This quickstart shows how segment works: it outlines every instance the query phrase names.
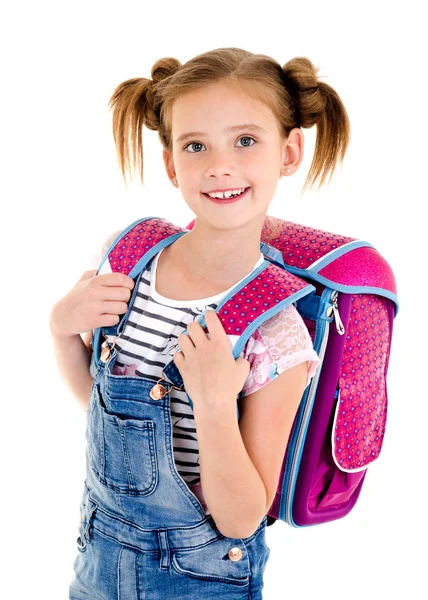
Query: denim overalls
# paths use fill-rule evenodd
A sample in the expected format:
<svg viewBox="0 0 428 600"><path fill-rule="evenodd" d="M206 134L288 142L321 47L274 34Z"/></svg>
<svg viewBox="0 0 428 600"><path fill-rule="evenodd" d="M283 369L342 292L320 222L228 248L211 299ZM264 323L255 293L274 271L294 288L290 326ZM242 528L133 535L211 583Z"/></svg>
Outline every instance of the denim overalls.
<svg viewBox="0 0 428 600"><path fill-rule="evenodd" d="M219 532L211 515L206 515L200 501L190 490L175 466L173 451L169 393L174 384L162 380L159 395L152 391L157 382L151 378L115 375L111 373L118 351L113 347L106 363L99 359L90 395L86 429L86 475L80 508L81 518L77 542L78 554L73 564L74 576L69 588L69 600L192 600L216 598L262 600L263 575L270 553L265 538L267 519L266 515L254 534L247 538L227 538ZM126 314L118 325L101 329L106 333L115 335L123 330L133 305L142 273L136 279ZM173 362L162 372L178 386L181 377L174 376L178 371Z"/></svg>

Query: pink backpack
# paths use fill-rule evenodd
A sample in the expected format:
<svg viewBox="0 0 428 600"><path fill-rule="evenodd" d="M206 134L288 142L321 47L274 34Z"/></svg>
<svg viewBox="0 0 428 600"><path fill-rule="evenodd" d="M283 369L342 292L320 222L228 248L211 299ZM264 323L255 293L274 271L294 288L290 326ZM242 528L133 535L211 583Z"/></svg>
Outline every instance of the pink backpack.
<svg viewBox="0 0 428 600"><path fill-rule="evenodd" d="M379 457L385 432L387 409L386 379L390 352L393 321L398 309L395 278L387 262L370 243L349 237L266 216L262 231L260 248L265 258L262 264L237 286L218 304L216 312L227 334L240 336L232 353L237 359L250 336L259 325L292 302L304 320L321 363L302 397L287 444L275 498L268 512L268 526L279 519L295 527L309 526L338 519L348 514L357 501L368 467ZM117 236L103 258L98 273L102 273L104 263L108 260L106 272L122 272L135 279L158 252L192 229L194 220L184 228L158 217L146 217L133 223ZM116 326L93 330L94 357L97 363L107 340L100 346L100 338L119 331L127 313ZM172 360L162 371L175 386L183 388L183 379ZM202 314L197 320L206 329Z"/></svg>

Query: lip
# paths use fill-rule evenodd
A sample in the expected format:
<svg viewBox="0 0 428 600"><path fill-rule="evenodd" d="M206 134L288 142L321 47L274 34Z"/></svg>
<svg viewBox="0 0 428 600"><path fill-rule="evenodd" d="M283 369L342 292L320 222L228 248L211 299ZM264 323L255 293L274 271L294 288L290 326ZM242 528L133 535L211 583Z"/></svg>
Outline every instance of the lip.
<svg viewBox="0 0 428 600"><path fill-rule="evenodd" d="M210 190L210 192L204 192L207 193L213 193L222 192L235 191L239 189L244 189L247 187L245 186L237 186L234 188L222 188L224 189L217 188L219 189Z"/></svg>
<svg viewBox="0 0 428 600"><path fill-rule="evenodd" d="M227 204L237 202L244 198L249 190L251 188L249 187L245 189L245 190L241 195L227 199L219 199L210 197L207 193L202 193L207 199L215 203L220 204Z"/></svg>

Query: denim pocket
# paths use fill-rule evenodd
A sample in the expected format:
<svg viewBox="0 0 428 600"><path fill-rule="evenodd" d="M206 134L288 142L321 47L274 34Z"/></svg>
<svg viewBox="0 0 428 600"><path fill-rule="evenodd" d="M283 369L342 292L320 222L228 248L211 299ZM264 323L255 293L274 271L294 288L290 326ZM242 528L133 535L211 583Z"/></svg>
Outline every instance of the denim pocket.
<svg viewBox="0 0 428 600"><path fill-rule="evenodd" d="M107 412L101 397L99 388L96 383L93 387L91 402L88 409L86 433L87 448L91 466L94 473L101 483L119 493L134 496L140 496L147 495L153 492L158 482L158 469L155 445L154 421L150 419L144 419L124 418L118 415Z"/></svg>
<svg viewBox="0 0 428 600"><path fill-rule="evenodd" d="M171 563L173 568L176 573L198 579L208 581L224 583L228 583L237 586L245 586L249 585L250 577L250 567L248 555L245 544L242 539L236 539L226 538L222 536L203 546L184 551L176 550L172 557ZM241 559L236 561L231 560L229 553L233 549L241 552Z"/></svg>

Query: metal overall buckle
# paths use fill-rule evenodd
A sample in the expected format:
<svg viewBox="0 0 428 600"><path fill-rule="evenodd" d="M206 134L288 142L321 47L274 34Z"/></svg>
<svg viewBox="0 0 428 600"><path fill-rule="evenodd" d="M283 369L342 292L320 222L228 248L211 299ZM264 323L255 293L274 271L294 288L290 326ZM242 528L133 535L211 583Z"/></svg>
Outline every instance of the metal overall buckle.
<svg viewBox="0 0 428 600"><path fill-rule="evenodd" d="M121 337L122 333L122 332L117 336L116 336L112 342L109 342L108 337L107 335L103 333L103 335L106 339L105 340L101 345L102 351L100 356L100 360L105 363L109 360L117 339Z"/></svg>
<svg viewBox="0 0 428 600"><path fill-rule="evenodd" d="M158 383L164 380L165 380L165 375L163 371L162 370L162 375L163 375L151 389L149 393L150 397L155 400L158 400L164 397L171 390L167 390L162 384ZM178 387L170 383L170 387L178 390L182 390L183 388L182 387Z"/></svg>

